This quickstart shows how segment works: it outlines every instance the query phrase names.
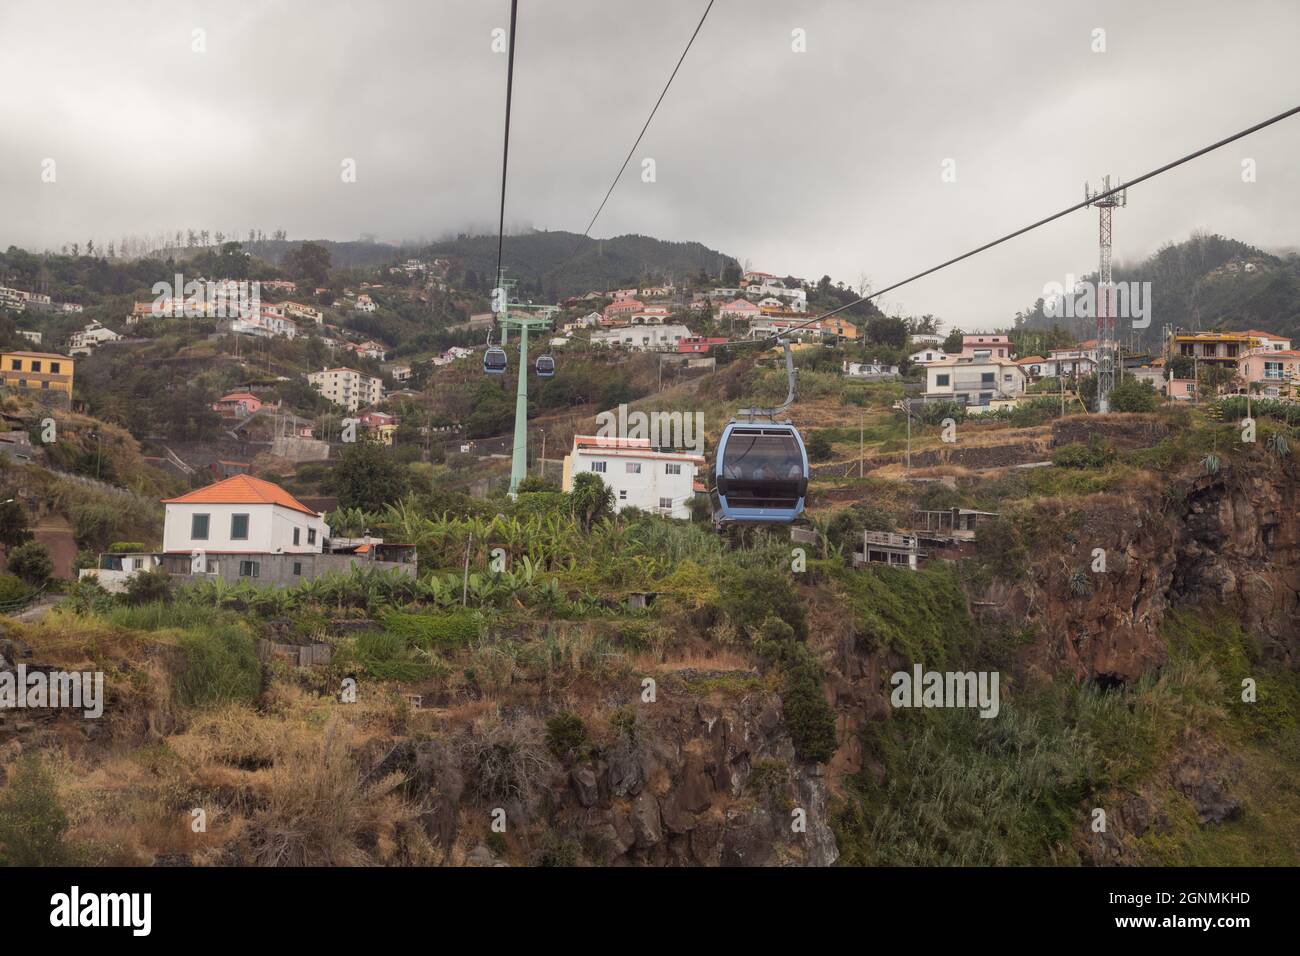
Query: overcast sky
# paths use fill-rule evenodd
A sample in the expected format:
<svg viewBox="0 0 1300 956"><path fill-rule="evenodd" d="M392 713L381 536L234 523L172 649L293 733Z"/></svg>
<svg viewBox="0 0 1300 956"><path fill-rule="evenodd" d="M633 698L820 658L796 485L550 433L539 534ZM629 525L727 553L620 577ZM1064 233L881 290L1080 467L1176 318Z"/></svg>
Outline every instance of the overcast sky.
<svg viewBox="0 0 1300 956"><path fill-rule="evenodd" d="M634 233L706 243L768 272L887 284L1076 201L1106 172L1126 179L1300 103L1300 4L1293 0L1129 0L1110 2L929 0L922 2L718 0L633 161L592 233L598 237ZM0 244L42 249L182 228L286 230L291 238L402 240L496 225L506 57L492 51L492 28L508 26L509 0L263 0L259 2L0 0ZM706 0L520 0L507 223L582 232L704 9ZM1134 189L1115 224L1115 258L1133 260L1198 229L1217 232L1271 249L1300 245L1300 122L1298 116ZM967 330L1004 324L1052 281L1096 268L1097 214L1081 212L885 297L890 310L933 314ZM656 182L641 182L641 159L655 159ZM356 160L356 182L340 180L345 159ZM1244 159L1255 160L1256 182L1242 182ZM55 182L42 183L43 160L54 159ZM792 50L794 30L804 31L806 53ZM950 158L956 182L941 176Z"/></svg>

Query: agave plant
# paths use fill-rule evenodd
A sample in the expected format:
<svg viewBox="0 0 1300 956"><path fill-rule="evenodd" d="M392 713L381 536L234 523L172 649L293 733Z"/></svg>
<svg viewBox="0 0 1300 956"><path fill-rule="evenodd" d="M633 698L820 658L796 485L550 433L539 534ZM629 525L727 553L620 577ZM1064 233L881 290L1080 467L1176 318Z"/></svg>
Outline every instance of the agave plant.
<svg viewBox="0 0 1300 956"><path fill-rule="evenodd" d="M1267 443L1267 447L1270 452L1280 459L1289 456L1290 451L1288 438L1283 432L1275 432L1269 436Z"/></svg>
<svg viewBox="0 0 1300 956"><path fill-rule="evenodd" d="M1221 462L1217 454L1211 452L1202 459L1200 463L1206 475L1214 475L1220 472Z"/></svg>
<svg viewBox="0 0 1300 956"><path fill-rule="evenodd" d="M1069 587L1072 593L1076 596L1085 596L1091 593L1093 589L1093 585L1091 580L1086 571L1079 567L1072 573L1069 580Z"/></svg>

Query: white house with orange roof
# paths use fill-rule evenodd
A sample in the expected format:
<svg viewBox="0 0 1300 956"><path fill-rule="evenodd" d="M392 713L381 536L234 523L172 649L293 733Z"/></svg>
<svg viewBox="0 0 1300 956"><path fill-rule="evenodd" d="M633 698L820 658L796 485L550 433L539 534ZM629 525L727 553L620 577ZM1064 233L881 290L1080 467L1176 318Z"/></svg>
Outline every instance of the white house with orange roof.
<svg viewBox="0 0 1300 956"><path fill-rule="evenodd" d="M563 490L571 493L576 475L585 472L595 473L614 491L615 511L635 507L667 517L686 519L691 517L690 505L695 495L695 478L705 467L705 457L679 451L658 451L651 448L650 438L626 438L575 435L572 449L563 462Z"/></svg>
<svg viewBox="0 0 1300 956"><path fill-rule="evenodd" d="M242 473L178 497L164 500L165 509L163 543L163 553L222 553L309 554L322 552L330 530L322 516L305 505L277 485Z"/></svg>

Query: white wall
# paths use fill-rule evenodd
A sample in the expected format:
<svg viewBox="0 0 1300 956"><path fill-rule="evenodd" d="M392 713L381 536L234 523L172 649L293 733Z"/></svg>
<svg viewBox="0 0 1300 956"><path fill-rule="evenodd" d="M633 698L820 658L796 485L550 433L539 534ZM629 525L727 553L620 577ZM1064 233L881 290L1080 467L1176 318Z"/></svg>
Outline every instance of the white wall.
<svg viewBox="0 0 1300 956"><path fill-rule="evenodd" d="M323 519L280 506L269 504L232 504L170 503L166 505L163 545L163 551L188 553L196 549L211 552L321 553L328 528ZM249 514L248 540L231 540L231 515ZM207 540L191 539L192 516L196 514L209 514L209 531ZM300 529L298 546L293 544L293 531L295 527ZM308 543L308 529L316 529L316 540Z"/></svg>
<svg viewBox="0 0 1300 956"><path fill-rule="evenodd" d="M614 492L616 512L628 507L636 507L659 514L660 498L672 498L672 518L690 519L690 501L694 497L693 482L697 472L697 463L689 460L667 461L650 458L631 458L622 456L602 455L599 449L583 449L573 454L572 476L593 470L592 462L605 461L605 472L596 472ZM668 474L665 466L670 464L680 466L680 474ZM640 464L640 473L629 473L627 463Z"/></svg>

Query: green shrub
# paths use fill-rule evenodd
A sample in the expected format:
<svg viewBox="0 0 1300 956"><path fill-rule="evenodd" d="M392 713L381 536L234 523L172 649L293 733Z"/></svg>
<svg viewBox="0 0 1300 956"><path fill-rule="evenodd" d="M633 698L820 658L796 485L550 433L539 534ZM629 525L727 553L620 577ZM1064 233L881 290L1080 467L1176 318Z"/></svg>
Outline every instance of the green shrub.
<svg viewBox="0 0 1300 956"><path fill-rule="evenodd" d="M791 627L795 636L801 640L807 636L807 626L804 608L788 574L766 568L750 568L731 573L722 584L720 603L723 611L737 627L754 637L767 619L773 617L785 622Z"/></svg>
<svg viewBox="0 0 1300 956"><path fill-rule="evenodd" d="M481 618L477 612L469 610L457 610L452 612L433 614L419 614L395 611L386 612L381 619L386 631L402 638L407 646L452 651L466 647L481 632Z"/></svg>
<svg viewBox="0 0 1300 956"><path fill-rule="evenodd" d="M407 640L403 635L386 630L363 632L356 637L352 647L341 654L337 660L338 664L344 668L353 663L373 679L409 682L425 679L433 675L435 668L431 662L414 658Z"/></svg>
<svg viewBox="0 0 1300 956"><path fill-rule="evenodd" d="M140 553L148 551L147 545L142 542L128 541L130 542L114 542L110 544L107 550L111 553Z"/></svg>
<svg viewBox="0 0 1300 956"><path fill-rule="evenodd" d="M178 639L184 658L184 667L177 684L178 697L183 706L197 707L229 702L253 703L261 690L261 668L254 651L252 639L240 623L217 624L204 629L183 632Z"/></svg>
<svg viewBox="0 0 1300 956"><path fill-rule="evenodd" d="M42 545L35 541L30 541L13 548L7 555L9 572L36 587L44 585L49 579L53 570L53 564L48 552Z"/></svg>
<svg viewBox="0 0 1300 956"><path fill-rule="evenodd" d="M534 866L541 867L573 867L577 865L579 857L580 849L576 841L562 838L553 833L548 833L544 840L542 845L534 859Z"/></svg>
<svg viewBox="0 0 1300 956"><path fill-rule="evenodd" d="M908 661L942 669L951 661L964 661L975 648L976 633L957 574L951 566L936 562L917 571L881 565L872 565L860 570L839 569L834 576L837 588L846 599L853 616L856 640L865 649L888 648Z"/></svg>
<svg viewBox="0 0 1300 956"><path fill-rule="evenodd" d="M170 575L164 568L159 567L133 573L127 580L123 598L127 604L138 605L170 601L172 594L172 584Z"/></svg>
<svg viewBox="0 0 1300 956"><path fill-rule="evenodd" d="M784 720L799 759L816 762L826 762L832 757L837 747L834 710L826 701L821 688L823 669L810 648L796 637L794 630L784 621L771 617L763 623L755 646L761 657L782 673L784 683L781 695Z"/></svg>
<svg viewBox="0 0 1300 956"><path fill-rule="evenodd" d="M546 741L551 753L561 760L570 760L584 753L588 739L586 726L579 716L568 711L561 711L546 719Z"/></svg>
<svg viewBox="0 0 1300 956"><path fill-rule="evenodd" d="M30 589L21 579L12 574L0 574L0 605L21 600L26 597Z"/></svg>
<svg viewBox="0 0 1300 956"><path fill-rule="evenodd" d="M811 433L807 445L808 456L811 461L826 461L832 457L833 451L831 440L824 430L819 430Z"/></svg>
<svg viewBox="0 0 1300 956"><path fill-rule="evenodd" d="M9 866L27 867L68 865L73 862L73 852L64 839L70 822L59 801L53 777L37 755L28 752L20 758L11 774L8 785L0 795L0 861Z"/></svg>
<svg viewBox="0 0 1300 956"><path fill-rule="evenodd" d="M1121 382L1113 387L1110 397L1112 411L1119 412L1152 412L1162 400L1150 382L1126 376Z"/></svg>
<svg viewBox="0 0 1300 956"><path fill-rule="evenodd" d="M1116 453L1109 442L1093 434L1087 445L1075 442L1063 446L1054 452L1052 458L1053 464L1060 468L1092 469L1105 467L1115 459Z"/></svg>

